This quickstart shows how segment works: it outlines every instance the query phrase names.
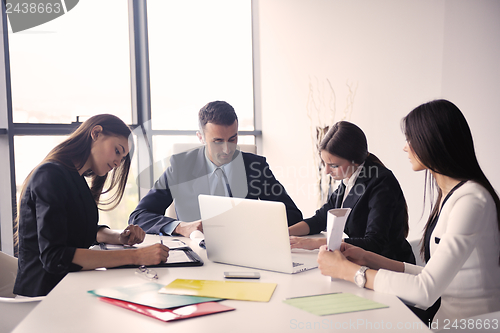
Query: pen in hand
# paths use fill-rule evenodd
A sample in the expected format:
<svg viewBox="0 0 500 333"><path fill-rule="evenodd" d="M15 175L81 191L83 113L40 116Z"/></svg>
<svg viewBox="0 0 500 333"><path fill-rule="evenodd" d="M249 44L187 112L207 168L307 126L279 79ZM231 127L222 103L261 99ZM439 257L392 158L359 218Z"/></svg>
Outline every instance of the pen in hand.
<svg viewBox="0 0 500 333"><path fill-rule="evenodd" d="M163 233L161 232L159 232L160 241L161 245L164 245L163 238ZM167 261L166 259L165 262ZM168 256L167 257L168 259Z"/></svg>

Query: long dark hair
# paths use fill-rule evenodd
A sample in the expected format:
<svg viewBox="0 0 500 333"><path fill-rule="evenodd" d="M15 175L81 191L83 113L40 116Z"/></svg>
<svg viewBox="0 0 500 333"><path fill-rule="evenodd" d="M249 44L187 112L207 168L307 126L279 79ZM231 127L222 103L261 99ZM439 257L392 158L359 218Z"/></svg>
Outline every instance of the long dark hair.
<svg viewBox="0 0 500 333"><path fill-rule="evenodd" d="M402 119L402 128L410 147L423 165L430 171L463 181L471 180L483 186L491 195L496 205L498 225L500 231L500 200L496 192L482 171L476 157L471 131L464 116L457 106L446 100L435 100L418 106ZM431 187L437 187L437 198L432 206L430 215L427 221L422 239L420 252L422 256L425 252L425 245L424 238L431 221L437 216L442 195L441 189L435 185L435 179L426 171L426 178Z"/></svg>
<svg viewBox="0 0 500 333"><path fill-rule="evenodd" d="M71 170L79 171L84 166L90 155L93 140L91 135L92 129L96 126L101 126L103 135L123 137L129 140L130 152L125 157L119 166L111 172L103 176L99 176L90 171L84 173L84 176L90 178L90 187L93 198L101 210L110 210L116 207L120 202L124 193L131 163L131 156L133 153L133 142L130 137L131 131L129 127L120 119L114 115L106 114L102 114L91 117L80 125L68 138L51 150L41 163L30 172L23 184L20 195L20 202L23 197L30 179L34 171L41 165L48 162L56 162ZM100 196L105 193L113 193L107 201L100 201ZM20 204L18 204L18 216L15 222L15 240L17 245L17 229ZM109 184L106 189L103 188L110 173ZM111 206L104 209L103 206Z"/></svg>
<svg viewBox="0 0 500 333"><path fill-rule="evenodd" d="M356 164L361 164L367 160L385 167L381 160L376 156L368 151L367 139L363 131L355 124L345 121L339 121L331 127L319 145L319 151L325 151L331 154L350 161ZM405 221L403 229L405 238L407 237L409 232L408 213L407 205L405 200Z"/></svg>

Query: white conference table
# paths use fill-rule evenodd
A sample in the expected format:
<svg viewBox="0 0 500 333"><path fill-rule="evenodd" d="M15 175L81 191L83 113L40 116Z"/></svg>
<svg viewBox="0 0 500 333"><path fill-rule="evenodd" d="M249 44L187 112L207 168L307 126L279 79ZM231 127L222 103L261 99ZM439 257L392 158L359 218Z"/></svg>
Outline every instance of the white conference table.
<svg viewBox="0 0 500 333"><path fill-rule="evenodd" d="M83 271L68 274L30 314L15 328L14 333L30 333L41 332L62 333L93 332L91 331L144 333L165 331L174 332L223 332L284 332L333 331L384 332L389 331L426 332L430 331L397 297L359 288L351 283L331 279L322 275L318 269L303 272L293 275L260 270L261 276L260 280L247 280L264 282L277 283L277 287L269 302L257 302L225 300L221 303L237 309L233 311L170 322L164 322L101 301L86 291L101 288L133 285L148 282L134 273L135 269L109 269L105 270ZM388 305L388 308L342 314L323 316L314 315L284 303L283 299L299 296L314 295L335 292L343 292L350 293ZM253 269L215 263L208 260L204 249L188 238L180 238L192 248L205 261L202 267L187 267L155 268L159 276L158 283L166 285L178 278L191 279L224 280L223 271L257 271ZM144 245L159 241L158 235L147 235ZM317 256L317 252L312 252L306 255ZM247 245L251 252L252 245Z"/></svg>

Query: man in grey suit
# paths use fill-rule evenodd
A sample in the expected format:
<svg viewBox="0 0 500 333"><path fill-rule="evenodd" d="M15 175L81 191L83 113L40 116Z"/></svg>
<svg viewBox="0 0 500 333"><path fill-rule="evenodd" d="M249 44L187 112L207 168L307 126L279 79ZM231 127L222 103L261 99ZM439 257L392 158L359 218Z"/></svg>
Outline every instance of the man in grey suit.
<svg viewBox="0 0 500 333"><path fill-rule="evenodd" d="M302 220L302 214L289 196L284 188L276 179L270 169L264 157L249 153L242 152L237 148L238 136L238 119L233 107L224 101L215 101L207 104L199 112L199 131L197 135L203 146L183 153L173 155L170 160L170 165L156 182L151 190L140 202L129 218L129 224L137 224L148 233L163 233L169 235L182 235L187 237L195 230L203 230L198 201L198 194L205 194L264 200L279 201L285 204L289 226ZM178 219L164 216L165 211L174 201Z"/></svg>

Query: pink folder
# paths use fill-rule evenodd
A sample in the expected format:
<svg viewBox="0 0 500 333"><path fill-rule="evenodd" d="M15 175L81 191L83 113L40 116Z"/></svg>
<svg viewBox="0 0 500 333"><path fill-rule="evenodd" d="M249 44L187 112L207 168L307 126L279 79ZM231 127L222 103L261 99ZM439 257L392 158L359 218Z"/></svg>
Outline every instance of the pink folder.
<svg viewBox="0 0 500 333"><path fill-rule="evenodd" d="M105 302L125 308L145 315L157 319L167 322L175 320L184 319L211 314L222 312L231 311L235 309L221 304L217 302L208 302L191 305L170 309L160 309L115 299L100 297L99 299Z"/></svg>

